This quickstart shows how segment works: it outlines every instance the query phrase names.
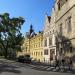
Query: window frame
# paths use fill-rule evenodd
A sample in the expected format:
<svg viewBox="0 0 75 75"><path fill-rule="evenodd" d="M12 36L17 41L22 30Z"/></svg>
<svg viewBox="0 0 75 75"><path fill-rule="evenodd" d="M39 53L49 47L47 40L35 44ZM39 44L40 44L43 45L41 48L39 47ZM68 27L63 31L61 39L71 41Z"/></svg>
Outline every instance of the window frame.
<svg viewBox="0 0 75 75"><path fill-rule="evenodd" d="M47 47L47 37L44 41L44 47Z"/></svg>
<svg viewBox="0 0 75 75"><path fill-rule="evenodd" d="M49 46L53 45L52 44L52 37L49 37Z"/></svg>
<svg viewBox="0 0 75 75"><path fill-rule="evenodd" d="M71 17L70 15L65 21L65 28L67 29L67 33L72 31L72 26L71 28L72 24L71 20L72 22Z"/></svg>
<svg viewBox="0 0 75 75"><path fill-rule="evenodd" d="M44 51L44 55L48 55L48 49L45 49Z"/></svg>

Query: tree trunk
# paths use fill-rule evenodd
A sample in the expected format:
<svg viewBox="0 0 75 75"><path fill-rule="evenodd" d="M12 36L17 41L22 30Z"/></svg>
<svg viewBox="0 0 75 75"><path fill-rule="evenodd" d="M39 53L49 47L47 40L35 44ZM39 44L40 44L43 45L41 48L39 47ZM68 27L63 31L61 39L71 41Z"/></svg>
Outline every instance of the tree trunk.
<svg viewBox="0 0 75 75"><path fill-rule="evenodd" d="M5 48L4 53L4 57L7 58L8 54L8 52L7 48Z"/></svg>

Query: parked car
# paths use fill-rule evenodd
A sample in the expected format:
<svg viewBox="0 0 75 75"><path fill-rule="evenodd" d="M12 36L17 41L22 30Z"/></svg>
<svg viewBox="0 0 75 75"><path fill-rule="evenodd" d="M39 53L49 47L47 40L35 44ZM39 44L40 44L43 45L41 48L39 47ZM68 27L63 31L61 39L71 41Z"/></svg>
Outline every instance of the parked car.
<svg viewBox="0 0 75 75"><path fill-rule="evenodd" d="M25 57L24 62L27 63L31 63L31 60L30 55L25 55Z"/></svg>
<svg viewBox="0 0 75 75"><path fill-rule="evenodd" d="M20 62L24 63L24 58L25 60L24 56L19 56L18 58L18 62Z"/></svg>
<svg viewBox="0 0 75 75"><path fill-rule="evenodd" d="M24 55L26 56L19 56L18 58L18 62L27 63L31 63L31 59L29 55Z"/></svg>
<svg viewBox="0 0 75 75"><path fill-rule="evenodd" d="M32 64L37 64L37 61L33 59L31 60Z"/></svg>

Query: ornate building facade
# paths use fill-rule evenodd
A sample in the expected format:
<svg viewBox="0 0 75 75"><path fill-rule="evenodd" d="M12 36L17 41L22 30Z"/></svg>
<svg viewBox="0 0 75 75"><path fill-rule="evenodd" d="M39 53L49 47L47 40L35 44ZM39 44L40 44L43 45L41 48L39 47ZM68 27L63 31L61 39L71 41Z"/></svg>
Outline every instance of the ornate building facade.
<svg viewBox="0 0 75 75"><path fill-rule="evenodd" d="M65 55L63 56L68 57L72 59L74 63L75 61L75 12L74 14L75 8L75 0L55 0L55 21L56 29L57 43L58 46L57 51L58 51L60 55Z"/></svg>
<svg viewBox="0 0 75 75"><path fill-rule="evenodd" d="M49 29L51 17L46 15L45 18L44 33L43 34L43 50L44 56L43 54L44 59L45 60L43 61L48 63L50 59L50 55L49 46Z"/></svg>
<svg viewBox="0 0 75 75"><path fill-rule="evenodd" d="M22 46L22 52L20 52L19 51L18 56L23 55L24 56L25 55L29 55L32 59L33 60L40 61L38 62L43 62L43 32L41 31L40 30L38 34L35 34L35 33L32 26L31 24L29 32L27 32L25 37L24 42Z"/></svg>
<svg viewBox="0 0 75 75"><path fill-rule="evenodd" d="M31 37L25 40L27 41L25 45L24 43L25 48L24 53L25 55L25 53L30 55L32 58L33 59L38 60L36 61L40 61L49 62L49 63L54 61L56 56L60 59L59 57L61 56L61 58L64 54L64 57L68 57L72 59L75 64L75 12L74 14L75 8L75 0L55 0L55 5L53 9L52 7L52 12L51 16L46 15L45 17L45 21L43 33L40 33ZM31 33L27 33L29 34L29 36L34 34L34 33L32 34L33 30L31 29L30 28ZM31 27L32 29L32 26Z"/></svg>
<svg viewBox="0 0 75 75"><path fill-rule="evenodd" d="M51 17L46 15L45 22L44 30L43 37L43 44L44 56L44 60L47 64L49 61L49 63L54 61L55 60L56 50L56 46L55 42L56 44L55 37L55 12L54 8L52 8L52 12Z"/></svg>
<svg viewBox="0 0 75 75"><path fill-rule="evenodd" d="M40 32L37 34L32 37L31 36L30 43L30 51L31 55L30 53L32 59L38 61L43 62L43 32Z"/></svg>
<svg viewBox="0 0 75 75"><path fill-rule="evenodd" d="M74 60L75 56L75 33L74 35L75 29L75 25L74 27L75 23L75 12L74 14L75 6L75 0L55 0L55 5L53 9L52 8L52 13L50 18L49 20L49 16L46 16L44 31L43 38L44 41L43 42L44 58L45 61L48 62L56 58L53 57L57 56L57 58L60 58L61 55L61 59L64 54L64 57L68 57L73 59L73 62L75 62L75 58ZM51 39L52 37L52 41ZM49 44L50 42L50 46Z"/></svg>

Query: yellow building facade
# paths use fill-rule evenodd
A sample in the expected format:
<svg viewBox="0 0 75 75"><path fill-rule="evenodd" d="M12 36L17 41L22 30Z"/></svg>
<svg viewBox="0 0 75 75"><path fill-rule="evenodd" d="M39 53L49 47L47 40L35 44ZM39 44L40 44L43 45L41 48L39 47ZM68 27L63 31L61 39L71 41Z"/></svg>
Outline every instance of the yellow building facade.
<svg viewBox="0 0 75 75"><path fill-rule="evenodd" d="M38 34L32 37L31 36L30 43L30 53L32 54L30 54L33 60L36 60L42 62L43 60L43 33L38 33Z"/></svg>
<svg viewBox="0 0 75 75"><path fill-rule="evenodd" d="M27 38L25 36L24 42L21 48L22 48L22 52L18 52L18 56L23 55L31 55L29 56L33 59L31 60L35 60L38 61L43 62L43 33L41 32L31 37Z"/></svg>

